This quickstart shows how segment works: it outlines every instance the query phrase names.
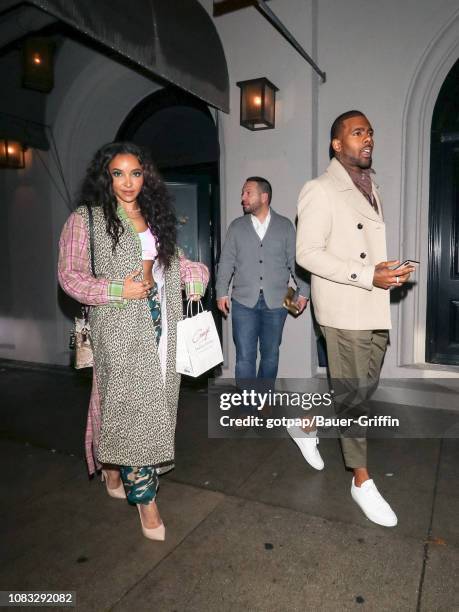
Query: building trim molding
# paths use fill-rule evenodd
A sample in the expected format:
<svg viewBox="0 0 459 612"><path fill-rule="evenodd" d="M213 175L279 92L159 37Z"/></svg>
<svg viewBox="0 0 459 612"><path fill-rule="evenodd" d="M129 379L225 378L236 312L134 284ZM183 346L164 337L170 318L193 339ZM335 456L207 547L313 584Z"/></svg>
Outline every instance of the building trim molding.
<svg viewBox="0 0 459 612"><path fill-rule="evenodd" d="M400 253L402 258L415 258L421 262L416 275L416 283L401 303L398 321L397 365L425 364L428 260L429 204L430 143L431 124L434 107L441 87L448 73L459 57L459 10L456 10L430 42L419 62L410 84L403 115L402 168L401 195L402 209L400 221Z"/></svg>

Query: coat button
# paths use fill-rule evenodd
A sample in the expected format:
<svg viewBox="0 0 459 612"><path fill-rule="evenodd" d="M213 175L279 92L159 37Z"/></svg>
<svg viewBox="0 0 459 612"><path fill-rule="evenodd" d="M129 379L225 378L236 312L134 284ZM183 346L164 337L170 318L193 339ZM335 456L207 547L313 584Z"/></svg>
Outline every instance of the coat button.
<svg viewBox="0 0 459 612"><path fill-rule="evenodd" d="M366 253L362 252L360 255L360 258L365 259L366 257Z"/></svg>
<svg viewBox="0 0 459 612"><path fill-rule="evenodd" d="M259 260L260 265L262 262L263 264L263 260Z"/></svg>
<svg viewBox="0 0 459 612"><path fill-rule="evenodd" d="M263 280L263 278L264 277L260 276L260 280Z"/></svg>
<svg viewBox="0 0 459 612"><path fill-rule="evenodd" d="M357 277L358 276L354 273L352 274L351 275L351 279L356 279Z"/></svg>
<svg viewBox="0 0 459 612"><path fill-rule="evenodd" d="M359 230L363 229L363 224L359 223L358 223L357 227Z"/></svg>

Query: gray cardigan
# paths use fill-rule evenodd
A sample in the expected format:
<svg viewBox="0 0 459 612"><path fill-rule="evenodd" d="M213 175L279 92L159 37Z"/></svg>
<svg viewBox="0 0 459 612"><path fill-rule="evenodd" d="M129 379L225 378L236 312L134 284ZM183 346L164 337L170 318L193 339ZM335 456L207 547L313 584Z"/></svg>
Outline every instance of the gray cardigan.
<svg viewBox="0 0 459 612"><path fill-rule="evenodd" d="M254 307L259 299L260 288L263 288L264 297L268 308L281 308L291 275L294 279L301 295L305 297L309 297L309 287L303 280L295 278L295 256L296 240L294 226L290 220L271 209L271 220L262 242L260 240L253 226L250 214L237 218L230 224L219 261L216 287L217 299L228 295L229 284L233 275L232 297L246 307Z"/></svg>

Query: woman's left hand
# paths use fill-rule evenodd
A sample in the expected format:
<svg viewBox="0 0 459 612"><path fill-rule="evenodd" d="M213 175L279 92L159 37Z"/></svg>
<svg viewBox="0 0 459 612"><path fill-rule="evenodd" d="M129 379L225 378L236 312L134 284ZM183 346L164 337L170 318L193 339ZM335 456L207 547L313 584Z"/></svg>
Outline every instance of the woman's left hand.
<svg viewBox="0 0 459 612"><path fill-rule="evenodd" d="M202 296L198 294L192 294L191 296L190 294L188 299L192 301L198 301L200 300Z"/></svg>

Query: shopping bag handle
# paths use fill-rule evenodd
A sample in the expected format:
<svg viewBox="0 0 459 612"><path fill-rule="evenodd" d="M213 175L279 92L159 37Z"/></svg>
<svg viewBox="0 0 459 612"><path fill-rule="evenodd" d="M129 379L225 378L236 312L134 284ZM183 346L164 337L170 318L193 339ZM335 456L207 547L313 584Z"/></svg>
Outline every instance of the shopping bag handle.
<svg viewBox="0 0 459 612"><path fill-rule="evenodd" d="M188 299L186 313L186 318L189 318L191 312L191 317L194 316L193 313L193 309L192 304L194 301L190 299ZM201 312L199 311L204 312L204 310L201 299L197 301L197 313L195 314L199 314Z"/></svg>

